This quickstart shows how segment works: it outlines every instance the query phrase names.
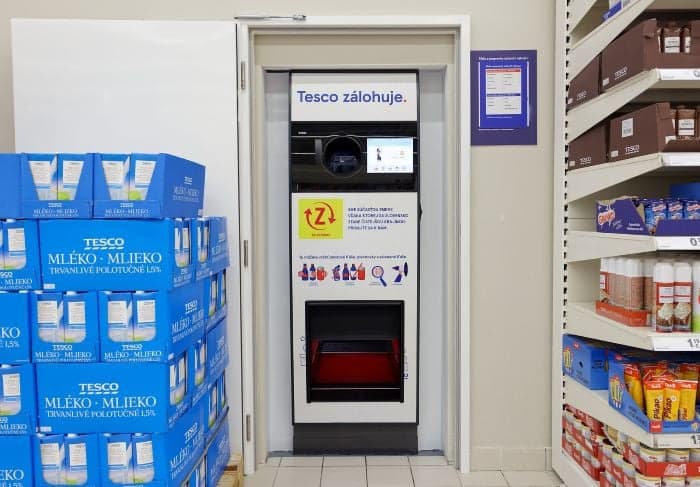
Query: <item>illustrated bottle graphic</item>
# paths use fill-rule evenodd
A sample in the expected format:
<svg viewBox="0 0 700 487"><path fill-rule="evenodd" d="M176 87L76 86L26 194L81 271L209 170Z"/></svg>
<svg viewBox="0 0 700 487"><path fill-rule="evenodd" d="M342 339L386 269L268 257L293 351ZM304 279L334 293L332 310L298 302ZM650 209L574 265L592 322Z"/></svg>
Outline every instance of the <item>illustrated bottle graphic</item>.
<svg viewBox="0 0 700 487"><path fill-rule="evenodd" d="M357 279L363 281L365 280L366 274L366 270L363 264L362 263L358 265L357 272Z"/></svg>
<svg viewBox="0 0 700 487"><path fill-rule="evenodd" d="M88 296L84 293L79 293L72 291L67 291L63 298L66 313L64 317L64 339L65 343L81 343L86 339L87 331L86 300Z"/></svg>
<svg viewBox="0 0 700 487"><path fill-rule="evenodd" d="M334 281L339 281L340 279L340 266L338 265L336 266L334 266L332 270L333 278Z"/></svg>
<svg viewBox="0 0 700 487"><path fill-rule="evenodd" d="M350 279L353 280L353 281L357 279L358 275L357 274L357 269L354 263L353 263L350 268Z"/></svg>
<svg viewBox="0 0 700 487"><path fill-rule="evenodd" d="M342 274L342 280L346 281L350 279L350 271L349 271L347 263L345 263L343 267Z"/></svg>
<svg viewBox="0 0 700 487"><path fill-rule="evenodd" d="M65 479L64 462L65 458L64 439L63 435L37 435L40 445L40 461L43 480L48 484L53 485L58 485L65 484Z"/></svg>
<svg viewBox="0 0 700 487"><path fill-rule="evenodd" d="M107 443L107 456L108 478L113 482L119 484L129 484L133 482L133 461L132 438L130 434L114 434L108 436Z"/></svg>
<svg viewBox="0 0 700 487"><path fill-rule="evenodd" d="M151 482L154 477L154 458L152 438L151 434L145 434L135 433L133 436L133 453L134 457L133 468L133 474L134 482L138 484L143 484Z"/></svg>
<svg viewBox="0 0 700 487"><path fill-rule="evenodd" d="M301 277L302 281L307 281L309 278L309 272L307 268L307 264L303 264L303 266L301 272Z"/></svg>
<svg viewBox="0 0 700 487"><path fill-rule="evenodd" d="M1 385L2 389L0 399L0 416L13 416L18 414L22 410L21 397L21 387L20 374L14 370L13 366L3 365L0 368Z"/></svg>
<svg viewBox="0 0 700 487"><path fill-rule="evenodd" d="M312 263L309 268L309 280L314 281L316 280L316 269L314 264Z"/></svg>
<svg viewBox="0 0 700 487"><path fill-rule="evenodd" d="M64 441L66 451L65 460L65 479L67 485L83 485L87 483L88 479L87 445L84 437L76 434L67 434Z"/></svg>

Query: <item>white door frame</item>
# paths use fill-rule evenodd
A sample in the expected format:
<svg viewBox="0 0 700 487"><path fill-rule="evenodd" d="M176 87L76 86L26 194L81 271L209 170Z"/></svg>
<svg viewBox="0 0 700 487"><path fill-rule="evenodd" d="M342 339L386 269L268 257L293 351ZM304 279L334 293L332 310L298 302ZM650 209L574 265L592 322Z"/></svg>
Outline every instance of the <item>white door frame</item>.
<svg viewBox="0 0 700 487"><path fill-rule="evenodd" d="M470 334L470 203L470 112L469 108L470 92L469 49L470 29L468 16L309 16L304 21L280 20L238 22L238 60L240 75L238 88L239 126L239 171L241 274L241 338L244 474L252 474L255 470L255 423L254 419L255 387L254 332L253 315L254 305L252 260L249 254L255 250L251 244L253 235L252 152L252 112L250 70L252 53L251 32L272 29L277 31L326 28L337 29L412 29L447 28L457 31L456 44L459 97L458 118L458 142L459 186L458 192L459 228L458 257L459 261L458 318L457 394L458 454L458 468L462 473L470 470L470 394L469 338Z"/></svg>

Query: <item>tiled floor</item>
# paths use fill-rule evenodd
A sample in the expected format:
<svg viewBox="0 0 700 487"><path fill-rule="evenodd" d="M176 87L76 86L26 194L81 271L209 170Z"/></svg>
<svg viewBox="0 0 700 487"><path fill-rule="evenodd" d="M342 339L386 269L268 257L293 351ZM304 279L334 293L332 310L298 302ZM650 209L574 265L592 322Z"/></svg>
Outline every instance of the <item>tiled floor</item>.
<svg viewBox="0 0 700 487"><path fill-rule="evenodd" d="M254 475L245 478L245 487L551 487L560 486L561 482L553 472L477 472L461 475L440 456L418 455L420 456L318 456L270 457L265 464L260 466Z"/></svg>

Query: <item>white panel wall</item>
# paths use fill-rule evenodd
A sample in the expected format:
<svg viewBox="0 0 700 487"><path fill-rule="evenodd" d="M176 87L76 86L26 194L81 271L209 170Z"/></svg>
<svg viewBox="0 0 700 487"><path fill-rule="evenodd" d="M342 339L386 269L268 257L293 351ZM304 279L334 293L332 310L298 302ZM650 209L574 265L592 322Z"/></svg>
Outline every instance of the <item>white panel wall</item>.
<svg viewBox="0 0 700 487"><path fill-rule="evenodd" d="M322 0L300 0L292 4L285 0L213 0L123 0L116 2L99 2L92 0L1 0L0 5L0 150L13 151L12 100L9 21L11 17L226 20L239 13L271 13L283 15L301 12L309 15L466 14L471 16L472 49L538 49L539 144L531 147L481 147L472 149L472 230L471 254L472 266L471 364L472 372L472 467L477 468L531 468L544 462L544 448L550 446L551 302L551 274L553 147L553 104L554 0L436 0L420 2L361 0L341 4Z"/></svg>
<svg viewBox="0 0 700 487"><path fill-rule="evenodd" d="M13 42L16 151L33 152L167 152L206 164L205 214L228 216L228 235L232 252L231 266L227 275L229 294L229 350L231 361L227 382L231 410L229 423L234 427L232 441L236 449L241 449L240 356L240 345L238 277L238 204L236 106L235 26L229 22L175 22L69 21L55 22L22 20L13 22Z"/></svg>

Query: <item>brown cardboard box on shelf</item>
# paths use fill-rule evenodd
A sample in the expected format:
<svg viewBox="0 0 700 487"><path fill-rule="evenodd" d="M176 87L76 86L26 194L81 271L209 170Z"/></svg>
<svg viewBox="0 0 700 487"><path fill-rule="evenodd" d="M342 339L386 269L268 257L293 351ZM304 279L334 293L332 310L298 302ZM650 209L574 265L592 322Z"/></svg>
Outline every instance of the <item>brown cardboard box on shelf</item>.
<svg viewBox="0 0 700 487"><path fill-rule="evenodd" d="M588 101L600 94L600 68L601 56L598 55L575 77L570 82L567 99L567 108L571 108Z"/></svg>
<svg viewBox="0 0 700 487"><path fill-rule="evenodd" d="M700 152L700 139L684 140L676 140L673 118L669 103L657 103L610 120L609 148L608 157L611 162L662 152Z"/></svg>
<svg viewBox="0 0 700 487"><path fill-rule="evenodd" d="M601 89L605 91L642 72L656 68L700 68L700 21L694 20L680 23L691 27L691 54L665 53L659 52L659 41L657 31L657 19L649 19L638 24L630 29L615 40L603 50L601 64Z"/></svg>
<svg viewBox="0 0 700 487"><path fill-rule="evenodd" d="M607 123L602 123L583 134L569 143L568 169L573 170L600 164L607 162L607 148L608 128Z"/></svg>

